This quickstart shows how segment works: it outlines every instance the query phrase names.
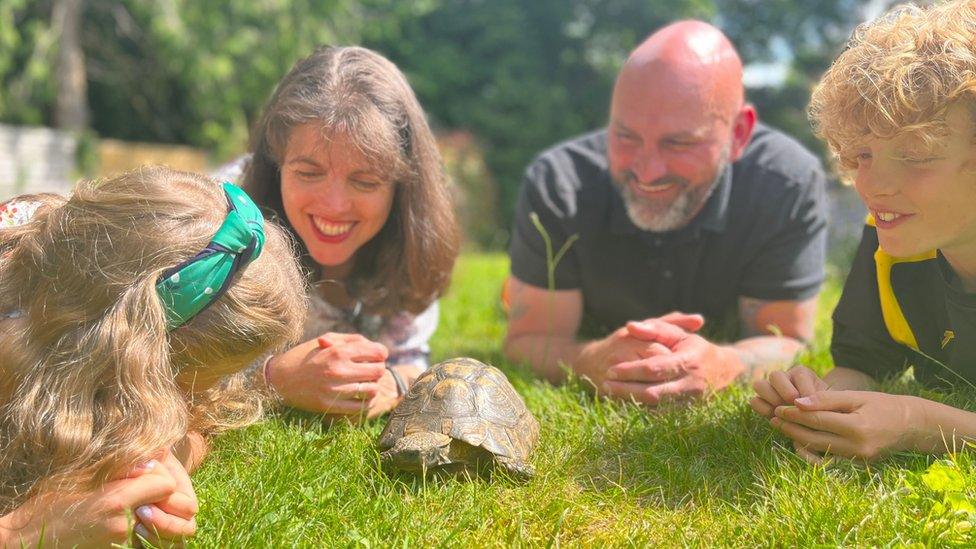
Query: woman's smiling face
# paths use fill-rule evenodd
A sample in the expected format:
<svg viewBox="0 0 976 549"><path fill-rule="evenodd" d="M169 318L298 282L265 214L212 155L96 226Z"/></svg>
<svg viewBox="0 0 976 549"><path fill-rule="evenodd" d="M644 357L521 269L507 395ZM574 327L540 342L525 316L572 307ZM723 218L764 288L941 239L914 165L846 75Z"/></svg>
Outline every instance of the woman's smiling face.
<svg viewBox="0 0 976 549"><path fill-rule="evenodd" d="M343 135L337 135L330 140L323 135L320 124L309 123L293 128L286 145L281 166L281 187L283 206L288 219L316 262L340 277L348 273L357 250L373 238L382 228L389 216L392 207L395 189L388 176L378 173L354 143Z"/></svg>

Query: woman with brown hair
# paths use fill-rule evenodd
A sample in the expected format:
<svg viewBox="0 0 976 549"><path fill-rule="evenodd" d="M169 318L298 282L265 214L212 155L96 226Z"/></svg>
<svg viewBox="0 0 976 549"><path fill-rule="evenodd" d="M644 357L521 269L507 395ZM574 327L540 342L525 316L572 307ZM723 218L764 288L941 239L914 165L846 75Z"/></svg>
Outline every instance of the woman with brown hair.
<svg viewBox="0 0 976 549"><path fill-rule="evenodd" d="M79 182L69 199L54 195L24 196L0 206L0 493L0 546L64 545L104 546L127 541L135 515L135 531L153 543L192 535L197 504L187 473L199 465L207 449L206 436L253 422L260 416L260 397L246 381L246 367L269 352L295 342L305 311L305 292L289 238L278 226L265 222L257 206L239 188L200 176L161 168L144 168L105 180Z"/></svg>
<svg viewBox="0 0 976 549"><path fill-rule="evenodd" d="M256 202L277 215L300 240L302 258L312 282L310 313L305 329L306 342L266 360L260 379L289 406L333 415L375 417L393 408L416 377L427 367L428 341L437 325L437 300L447 288L459 245L459 232L441 159L424 113L403 74L391 62L371 50L355 47L324 47L297 63L278 85L252 135L249 155L218 172L225 178L239 181Z"/></svg>

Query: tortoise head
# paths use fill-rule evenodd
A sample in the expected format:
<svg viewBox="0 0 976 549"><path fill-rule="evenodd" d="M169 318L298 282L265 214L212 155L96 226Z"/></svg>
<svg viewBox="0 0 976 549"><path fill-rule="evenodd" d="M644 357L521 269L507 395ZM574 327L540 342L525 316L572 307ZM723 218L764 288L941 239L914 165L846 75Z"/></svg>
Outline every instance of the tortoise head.
<svg viewBox="0 0 976 549"><path fill-rule="evenodd" d="M449 456L452 438L444 434L426 431L421 431L404 436L397 440L393 447L386 451L381 453L381 457L384 462L399 470L423 474L436 467L451 463Z"/></svg>

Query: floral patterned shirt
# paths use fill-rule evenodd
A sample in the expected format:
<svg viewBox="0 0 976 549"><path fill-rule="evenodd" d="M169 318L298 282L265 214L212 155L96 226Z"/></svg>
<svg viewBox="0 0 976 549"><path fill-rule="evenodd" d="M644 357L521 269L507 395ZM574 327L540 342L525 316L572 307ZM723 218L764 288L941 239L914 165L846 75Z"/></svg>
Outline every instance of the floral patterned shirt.
<svg viewBox="0 0 976 549"><path fill-rule="evenodd" d="M30 220L41 205L39 202L14 198L6 202L0 204L0 229L18 226L25 224ZM22 317L22 312L18 310L12 311L4 311L0 312L0 320L16 318ZM0 256L0 260L4 259Z"/></svg>
<svg viewBox="0 0 976 549"><path fill-rule="evenodd" d="M340 309L330 304L316 294L310 296L309 315L305 325L304 340L311 340L327 332L350 333L357 333L373 341L383 344L389 350L388 365L414 365L425 371L429 366L429 339L436 330L439 314L438 301L434 302L424 311L417 315L406 312L401 312L386 316L363 314L359 305L351 309Z"/></svg>
<svg viewBox="0 0 976 549"><path fill-rule="evenodd" d="M22 225L28 222L33 216L41 204L40 202L25 200L21 200L14 198L6 202L0 204L0 228L11 227Z"/></svg>

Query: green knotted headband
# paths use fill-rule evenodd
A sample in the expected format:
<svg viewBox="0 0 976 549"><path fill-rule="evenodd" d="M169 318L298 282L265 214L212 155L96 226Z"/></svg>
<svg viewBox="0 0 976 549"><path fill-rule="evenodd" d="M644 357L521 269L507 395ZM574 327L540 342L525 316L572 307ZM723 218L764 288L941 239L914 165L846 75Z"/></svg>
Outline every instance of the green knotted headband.
<svg viewBox="0 0 976 549"><path fill-rule="evenodd" d="M238 271L259 256L265 242L264 219L258 207L243 190L229 183L223 183L223 189L228 202L228 215L208 245L199 253L178 265L163 272L156 286L158 294L166 309L167 329L172 330L182 325L198 314L226 292Z"/></svg>

